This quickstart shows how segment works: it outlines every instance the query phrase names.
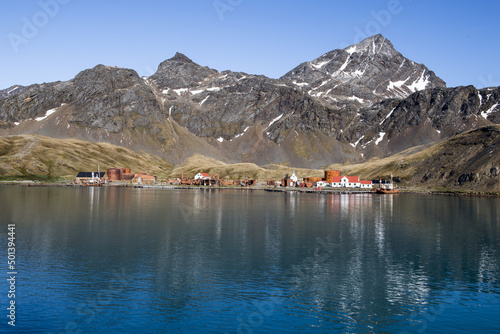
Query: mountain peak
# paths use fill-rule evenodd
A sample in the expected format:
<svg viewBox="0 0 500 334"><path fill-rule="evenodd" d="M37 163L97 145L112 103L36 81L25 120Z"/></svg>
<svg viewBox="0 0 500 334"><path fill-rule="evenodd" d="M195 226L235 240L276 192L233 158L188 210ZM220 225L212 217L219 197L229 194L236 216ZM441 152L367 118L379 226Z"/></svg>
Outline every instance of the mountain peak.
<svg viewBox="0 0 500 334"><path fill-rule="evenodd" d="M398 53L391 42L381 34L377 34L367 38L363 40L356 44L354 44L344 49L344 50L350 54L356 52L377 54L380 53L388 55Z"/></svg>
<svg viewBox="0 0 500 334"><path fill-rule="evenodd" d="M179 52L176 52L174 56L171 58L166 60L159 64L158 69L158 71L169 71L173 68L189 66L193 66L200 67L199 65L194 62L189 58L185 55Z"/></svg>
<svg viewBox="0 0 500 334"><path fill-rule="evenodd" d="M218 73L217 71L200 65L196 63L182 53L178 52L173 57L164 61L159 65L156 73L151 77L155 82L158 87L164 90L168 88L177 89L191 87L209 77Z"/></svg>
<svg viewBox="0 0 500 334"><path fill-rule="evenodd" d="M167 60L171 61L175 61L185 63L193 63L193 62L190 58L183 54L179 52L175 52L177 53L171 58Z"/></svg>
<svg viewBox="0 0 500 334"><path fill-rule="evenodd" d="M329 52L310 62L303 63L281 78L302 88L307 86L307 91L311 96L332 102L336 102L340 100L348 100L357 101L362 104L370 104L378 100L390 98L405 98L410 94L418 90L436 87L447 87L444 82L422 64L418 64L406 58L394 48L393 44L381 34L377 34L341 50L337 49Z"/></svg>
<svg viewBox="0 0 500 334"><path fill-rule="evenodd" d="M381 34L375 34L377 35L373 35L364 39L365 40L373 40L377 42L379 41L386 40L388 40Z"/></svg>

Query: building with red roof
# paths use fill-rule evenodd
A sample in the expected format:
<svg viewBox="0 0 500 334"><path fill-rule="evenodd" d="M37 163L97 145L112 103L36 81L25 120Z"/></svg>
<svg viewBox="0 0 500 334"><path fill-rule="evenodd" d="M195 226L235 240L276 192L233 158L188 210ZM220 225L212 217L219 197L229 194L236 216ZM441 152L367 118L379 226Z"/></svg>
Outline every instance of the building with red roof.
<svg viewBox="0 0 500 334"><path fill-rule="evenodd" d="M195 180L211 180L211 176L207 173L199 173L195 176Z"/></svg>
<svg viewBox="0 0 500 334"><path fill-rule="evenodd" d="M332 187L337 188L372 188L372 181L367 181L361 180L360 181L359 176L334 176L332 179Z"/></svg>

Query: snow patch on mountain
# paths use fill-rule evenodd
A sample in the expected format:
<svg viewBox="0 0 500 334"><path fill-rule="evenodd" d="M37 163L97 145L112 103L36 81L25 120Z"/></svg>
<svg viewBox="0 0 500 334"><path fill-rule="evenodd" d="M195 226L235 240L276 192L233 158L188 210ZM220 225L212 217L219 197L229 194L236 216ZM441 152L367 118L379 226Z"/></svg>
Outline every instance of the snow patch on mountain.
<svg viewBox="0 0 500 334"><path fill-rule="evenodd" d="M189 88L181 88L179 89L174 89L173 91L178 95L180 95L189 91Z"/></svg>
<svg viewBox="0 0 500 334"><path fill-rule="evenodd" d="M409 86L407 87L413 92L420 91L426 89L427 85L430 83L429 78L428 76L424 77L425 75L425 71L423 71L419 79Z"/></svg>
<svg viewBox="0 0 500 334"><path fill-rule="evenodd" d="M364 134L363 136L358 139L354 144L352 143L350 143L351 146L355 148L359 143L365 136Z"/></svg>
<svg viewBox="0 0 500 334"><path fill-rule="evenodd" d="M33 120L37 121L41 121L46 119L51 115L56 112L59 107L55 108L52 109L48 110L47 110L44 116L38 117ZM60 105L62 106L66 105L64 103Z"/></svg>
<svg viewBox="0 0 500 334"><path fill-rule="evenodd" d="M380 131L379 136L375 142L375 145L378 145L383 139L386 133L385 132L381 132Z"/></svg>
<svg viewBox="0 0 500 334"><path fill-rule="evenodd" d="M393 108L387 115L379 124L382 125L393 113L396 108Z"/></svg>
<svg viewBox="0 0 500 334"><path fill-rule="evenodd" d="M249 126L247 126L243 131L241 134L236 135L233 139L235 139L240 137L244 135L249 128ZM232 140L232 139L230 140L231 142Z"/></svg>
<svg viewBox="0 0 500 334"><path fill-rule="evenodd" d="M356 52L357 49L356 46L354 46L354 45L350 47L345 50L349 55L351 55Z"/></svg>
<svg viewBox="0 0 500 334"><path fill-rule="evenodd" d="M344 71L349 63L350 59L348 56L343 64L334 74L337 74Z"/></svg>
<svg viewBox="0 0 500 334"><path fill-rule="evenodd" d="M205 89L197 89L199 90L194 90L190 91L191 95L196 95L201 93L205 91Z"/></svg>
<svg viewBox="0 0 500 334"><path fill-rule="evenodd" d="M408 79L404 80L394 82L390 81L387 88L389 90L397 89L401 89L405 84Z"/></svg>
<svg viewBox="0 0 500 334"><path fill-rule="evenodd" d="M300 87L308 86L310 84L306 82L300 82L294 81L292 82L295 86L296 85Z"/></svg>
<svg viewBox="0 0 500 334"><path fill-rule="evenodd" d="M352 97L348 97L347 100L354 101L356 101L362 104L364 103L364 100L356 96L350 96Z"/></svg>
<svg viewBox="0 0 500 334"><path fill-rule="evenodd" d="M209 99L210 95L208 95L204 100L200 102L200 107L202 105Z"/></svg>
<svg viewBox="0 0 500 334"><path fill-rule="evenodd" d="M326 60L316 64L314 62L310 64L315 68L318 69L324 68L323 67L330 62L330 60Z"/></svg>
<svg viewBox="0 0 500 334"><path fill-rule="evenodd" d="M20 88L20 86L14 86L14 88L10 89L7 93L7 95L9 95L16 90Z"/></svg>
<svg viewBox="0 0 500 334"><path fill-rule="evenodd" d="M494 104L491 108L486 111L481 112L481 116L486 119L487 119L488 115L492 113L499 105L499 103L495 103L497 104Z"/></svg>
<svg viewBox="0 0 500 334"><path fill-rule="evenodd" d="M272 120L266 128L267 129L272 126L275 122L279 121L283 116L285 114L281 114L281 115Z"/></svg>

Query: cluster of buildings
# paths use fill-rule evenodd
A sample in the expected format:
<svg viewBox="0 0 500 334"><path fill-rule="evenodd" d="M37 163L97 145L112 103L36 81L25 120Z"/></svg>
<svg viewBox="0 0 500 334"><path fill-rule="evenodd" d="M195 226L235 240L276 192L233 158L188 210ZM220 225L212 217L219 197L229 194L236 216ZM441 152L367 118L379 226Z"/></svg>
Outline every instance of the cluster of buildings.
<svg viewBox="0 0 500 334"><path fill-rule="evenodd" d="M326 170L323 178L319 177L308 177L304 178L302 182L298 182L298 177L296 176L294 170L291 176L287 174L281 183L281 187L301 187L305 188L316 187L348 188L372 189L373 185L373 181L364 180L360 180L359 176L342 176L340 171L336 170Z"/></svg>
<svg viewBox="0 0 500 334"><path fill-rule="evenodd" d="M342 176L340 171L336 170L326 170L323 177L307 177L300 181L293 170L292 175L286 175L281 181L281 187L300 187L304 188L321 187L371 189L373 188L373 182L366 180L360 180L359 176ZM132 173L129 168L111 168L104 172L80 172L75 179L75 184L86 185L101 185L109 182L118 181L126 182L136 185L153 185L157 183L157 177L147 173L140 172ZM200 172L191 179L183 176L177 179L162 181L174 185L193 185L216 186L251 186L256 184L255 180L246 178L239 180L223 180L217 173L210 175L207 173ZM280 182L272 181L267 181L268 186L276 186Z"/></svg>
<svg viewBox="0 0 500 334"><path fill-rule="evenodd" d="M138 184L151 185L155 184L157 180L156 176L147 173L139 172L135 173L131 173L131 170L128 168L112 168L107 170L107 175L108 181L123 181L130 182L134 184Z"/></svg>
<svg viewBox="0 0 500 334"><path fill-rule="evenodd" d="M142 185L154 185L157 181L157 177L153 175L147 173L139 172L135 173L131 173L131 170L128 168L111 168L104 172L79 172L75 180L75 184L86 185L101 185L109 182L116 181L121 181L128 182L133 184Z"/></svg>
<svg viewBox="0 0 500 334"><path fill-rule="evenodd" d="M250 186L255 185L255 180L246 178L239 180L233 180L221 179L219 174L215 173L211 175L207 173L201 172L195 175L194 178L184 177L183 172L181 178L171 179L165 181L171 185L186 185L209 186Z"/></svg>

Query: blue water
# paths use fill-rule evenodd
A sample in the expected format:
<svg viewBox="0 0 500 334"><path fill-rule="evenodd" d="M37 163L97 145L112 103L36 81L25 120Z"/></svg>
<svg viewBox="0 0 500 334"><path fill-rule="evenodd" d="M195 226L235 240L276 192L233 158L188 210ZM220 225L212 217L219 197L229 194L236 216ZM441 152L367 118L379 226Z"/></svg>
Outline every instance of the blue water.
<svg viewBox="0 0 500 334"><path fill-rule="evenodd" d="M3 247L0 273L7 278L7 224L16 224L16 328L7 324L9 283L0 284L0 331L7 333L261 333L273 332L294 333L444 333L500 333L500 200L493 198L467 198L408 194L390 195L349 195L289 194L234 190L182 190L99 188L43 188L0 186L1 238Z"/></svg>

